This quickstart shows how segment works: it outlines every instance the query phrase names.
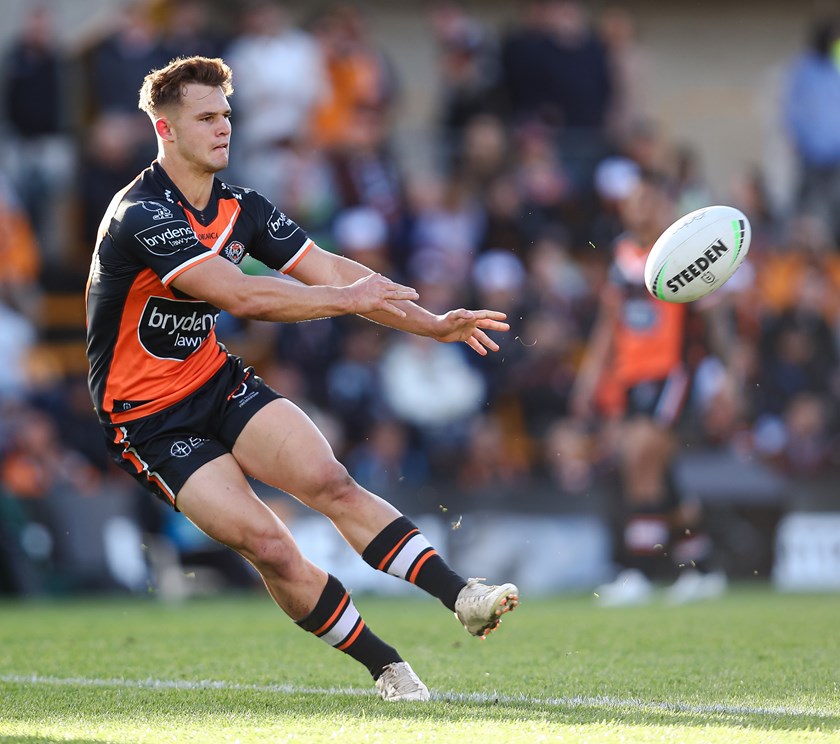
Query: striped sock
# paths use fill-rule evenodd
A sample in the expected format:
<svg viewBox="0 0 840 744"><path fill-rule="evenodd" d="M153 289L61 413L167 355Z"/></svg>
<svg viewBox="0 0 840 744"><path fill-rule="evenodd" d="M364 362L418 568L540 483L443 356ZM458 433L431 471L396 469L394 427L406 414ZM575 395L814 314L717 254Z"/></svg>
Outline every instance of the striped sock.
<svg viewBox="0 0 840 744"><path fill-rule="evenodd" d="M455 601L460 591L466 584L466 580L451 570L413 523L405 517L401 516L382 530L369 544L362 553L362 559L374 568L412 583L440 600L448 608L454 612Z"/></svg>
<svg viewBox="0 0 840 744"><path fill-rule="evenodd" d="M330 645L342 651L366 666L376 680L379 676L384 666L402 660L398 652L379 638L368 628L353 604L349 594L339 580L332 575L328 575L327 583L315 607L309 615L296 622L300 627L312 633Z"/></svg>

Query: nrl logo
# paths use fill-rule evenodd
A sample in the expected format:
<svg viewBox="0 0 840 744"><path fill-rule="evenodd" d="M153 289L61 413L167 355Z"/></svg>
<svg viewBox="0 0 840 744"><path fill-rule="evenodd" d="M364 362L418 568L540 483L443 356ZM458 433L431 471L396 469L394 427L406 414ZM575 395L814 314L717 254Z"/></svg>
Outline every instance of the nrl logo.
<svg viewBox="0 0 840 744"><path fill-rule="evenodd" d="M235 264L239 264L242 260L245 254L245 248L243 244L237 241L233 241L224 248L222 252L223 256L225 257Z"/></svg>
<svg viewBox="0 0 840 744"><path fill-rule="evenodd" d="M158 220L171 219L173 216L172 212L166 207L156 202L142 202L143 208L150 212L154 213L153 220Z"/></svg>

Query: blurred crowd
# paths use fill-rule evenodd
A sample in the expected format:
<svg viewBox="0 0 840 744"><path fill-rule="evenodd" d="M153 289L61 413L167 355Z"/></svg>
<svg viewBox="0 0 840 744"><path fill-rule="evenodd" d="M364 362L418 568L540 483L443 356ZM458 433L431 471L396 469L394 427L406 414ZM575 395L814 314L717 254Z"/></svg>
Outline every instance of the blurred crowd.
<svg viewBox="0 0 840 744"><path fill-rule="evenodd" d="M54 18L45 5L31 8L15 39L2 53L3 158L0 173L0 511L0 592L146 587L145 559L125 536L164 534L188 544L166 512L109 465L86 388L85 370L56 352L61 339L45 337L45 315L54 295L81 297L100 219L113 195L155 157L154 132L136 104L143 75L179 55L223 56L234 70L233 148L225 180L257 189L306 229L316 242L415 287L429 310L482 306L507 312L512 326L499 353L482 359L466 348L435 344L349 317L287 326L220 318L219 337L314 418L354 477L407 511L581 508L615 467L609 408L582 417L569 401L618 238L655 219L663 228L681 214L712 203L732 203L749 217L754 232L749 260L725 288L691 309L706 320L687 358L694 378L680 433L685 445L729 451L798 479L835 478L840 464L840 366L840 66L837 23L821 21L789 70L780 112L801 169L801 186L786 205L771 204L760 164L744 162L740 176L726 191L712 190L696 151L667 137L647 109L647 58L631 12L611 6L594 15L578 0L524 2L514 22L496 28L453 2L436 2L418 12L418 32L434 39L437 67L426 73L440 92L435 122L423 122L428 157L409 169L393 135L405 94L396 68L363 10L341 3L298 18L272 0L221 3L199 0L149 1L115 6L110 25L71 53L58 44ZM668 212L649 215L634 191L652 173L667 187ZM13 561L21 545L29 562ZM246 271L268 270L252 261Z"/></svg>

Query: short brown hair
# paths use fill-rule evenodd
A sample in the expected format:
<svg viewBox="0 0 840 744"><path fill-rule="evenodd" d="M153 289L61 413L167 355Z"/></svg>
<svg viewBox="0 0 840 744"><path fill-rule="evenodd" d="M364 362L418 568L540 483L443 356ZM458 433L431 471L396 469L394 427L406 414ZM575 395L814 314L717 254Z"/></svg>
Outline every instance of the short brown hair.
<svg viewBox="0 0 840 744"><path fill-rule="evenodd" d="M180 103L186 85L192 83L214 87L220 86L225 95L229 96L233 93L232 72L230 68L222 59L193 56L173 59L166 67L151 71L145 78L139 94L139 108L154 118L162 107Z"/></svg>

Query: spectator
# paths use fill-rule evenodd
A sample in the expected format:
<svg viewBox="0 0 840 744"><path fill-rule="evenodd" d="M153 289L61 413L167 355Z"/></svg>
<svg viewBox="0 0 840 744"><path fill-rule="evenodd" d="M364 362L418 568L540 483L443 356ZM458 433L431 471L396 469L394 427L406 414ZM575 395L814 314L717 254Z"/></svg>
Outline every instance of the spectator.
<svg viewBox="0 0 840 744"><path fill-rule="evenodd" d="M579 189L588 190L594 164L604 155L607 118L614 86L608 56L603 44L594 31L579 0L546 0L527 4L522 27L508 37L501 51L505 85L514 124L533 122L547 126L556 132L569 169Z"/></svg>
<svg viewBox="0 0 840 744"><path fill-rule="evenodd" d="M840 69L834 55L834 48L840 34L840 24L835 16L818 20L813 26L810 44L790 65L782 112L792 148L798 161L800 178L795 204L797 211L815 216L824 221L836 244L840 243Z"/></svg>
<svg viewBox="0 0 840 744"><path fill-rule="evenodd" d="M373 110L386 117L396 94L396 82L394 70L386 56L371 40L366 20L358 9L348 5L336 5L319 16L313 26L313 34L320 45L325 63L329 91L316 106L313 115L313 140L323 148L341 147L345 143L349 128L356 112L360 110Z"/></svg>
<svg viewBox="0 0 840 744"><path fill-rule="evenodd" d="M606 121L606 130L611 142L621 144L632 130L634 125L647 117L647 105L645 97L648 86L648 62L646 50L638 43L634 14L625 8L609 6L599 14L597 26L600 38L606 49L610 67L610 74L613 84Z"/></svg>
<svg viewBox="0 0 840 744"><path fill-rule="evenodd" d="M232 151L231 169L237 174L247 174L247 181L270 200L285 205L290 188L287 173L293 145L309 124L315 108L329 93L324 56L316 41L307 33L292 25L284 8L269 0L253 0L246 4L242 19L242 33L232 43L224 55L233 71L236 94L233 104L240 122L236 128L236 146Z"/></svg>
<svg viewBox="0 0 840 744"><path fill-rule="evenodd" d="M12 132L4 152L13 186L20 196L29 219L38 237L42 254L52 260L64 258L67 245L67 231L61 223L67 205L65 193L74 165L72 145L66 130L67 117L64 110L67 81L62 71L67 63L54 38L52 12L44 5L37 5L27 12L20 36L14 40L3 64L3 105Z"/></svg>
<svg viewBox="0 0 840 744"><path fill-rule="evenodd" d="M166 58L171 59L178 57L198 55L212 57L220 56L226 44L216 31L210 27L210 11L205 0L177 0L167 4L167 14L162 43Z"/></svg>
<svg viewBox="0 0 840 744"><path fill-rule="evenodd" d="M0 302L10 303L33 311L32 302L42 261L39 246L27 215L19 202L10 184L0 173L0 250Z"/></svg>
<svg viewBox="0 0 840 744"><path fill-rule="evenodd" d="M137 93L145 76L150 70L165 65L168 61L168 51L163 45L160 34L152 22L147 2L143 0L134 0L121 7L115 17L115 28L90 51L90 77L88 81L88 93L92 98L91 103L95 114L120 113L143 117L137 108ZM152 147L150 158L155 151Z"/></svg>
<svg viewBox="0 0 840 744"><path fill-rule="evenodd" d="M439 117L446 160L450 165L457 160L462 150L465 131L477 117L495 117L503 113L500 63L498 57L498 50L487 32L478 20L467 14L459 4L454 2L439 2L431 10L431 20L438 46L441 85L442 89Z"/></svg>

